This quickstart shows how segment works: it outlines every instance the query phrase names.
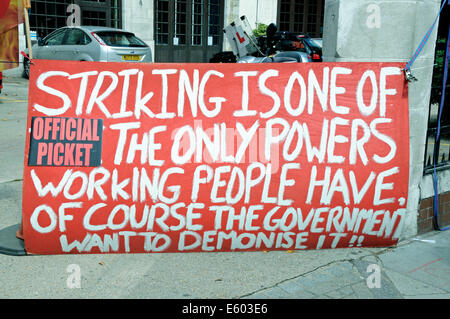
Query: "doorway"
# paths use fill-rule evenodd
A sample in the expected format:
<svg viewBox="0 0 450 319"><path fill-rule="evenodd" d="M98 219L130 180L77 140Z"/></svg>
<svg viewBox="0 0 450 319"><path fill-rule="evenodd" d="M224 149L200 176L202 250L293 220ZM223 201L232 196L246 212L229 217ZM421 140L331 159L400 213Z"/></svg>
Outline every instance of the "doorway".
<svg viewBox="0 0 450 319"><path fill-rule="evenodd" d="M222 50L223 31L223 14L224 0L155 0L155 62L207 62L216 53Z"/></svg>

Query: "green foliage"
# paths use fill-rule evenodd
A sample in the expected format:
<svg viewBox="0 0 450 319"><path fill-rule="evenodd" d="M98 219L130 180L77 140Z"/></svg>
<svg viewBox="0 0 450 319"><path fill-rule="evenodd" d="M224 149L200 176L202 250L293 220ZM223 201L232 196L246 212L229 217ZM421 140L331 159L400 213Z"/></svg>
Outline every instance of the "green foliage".
<svg viewBox="0 0 450 319"><path fill-rule="evenodd" d="M446 38L442 37L437 40L436 44L436 48L435 63L433 73L432 87L438 88L442 89L444 65L445 61L444 62L446 47ZM431 100L432 98L432 103L438 103L440 100L440 95L432 93ZM450 63L449 65L449 71L450 69ZM446 85L449 85L448 81Z"/></svg>
<svg viewBox="0 0 450 319"><path fill-rule="evenodd" d="M267 35L266 34L267 25L262 23L258 23L256 28L253 31L253 35L256 37L263 36Z"/></svg>
<svg viewBox="0 0 450 319"><path fill-rule="evenodd" d="M437 40L436 47L435 65L434 70L433 83L434 85L438 85L440 80L442 81L444 62L446 38L440 38Z"/></svg>

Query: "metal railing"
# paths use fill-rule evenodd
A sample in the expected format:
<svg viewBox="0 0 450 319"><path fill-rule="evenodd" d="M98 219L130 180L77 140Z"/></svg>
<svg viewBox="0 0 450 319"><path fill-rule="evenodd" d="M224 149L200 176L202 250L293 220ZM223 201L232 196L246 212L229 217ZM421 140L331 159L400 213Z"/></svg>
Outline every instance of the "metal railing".
<svg viewBox="0 0 450 319"><path fill-rule="evenodd" d="M446 88L446 100L444 104L445 108L441 118L440 134L437 137L437 125L439 110L439 103L435 102L440 99L442 92L442 87L432 87L431 92L431 100L428 123L427 137L425 147L424 170L424 174L431 174L435 166L437 170L450 169L450 115L448 102L450 93L450 84Z"/></svg>
<svg viewBox="0 0 450 319"><path fill-rule="evenodd" d="M450 168L450 125L445 126L441 126L441 130L440 135L438 139L436 139L437 128L432 128L428 129L427 134L427 142L425 148L425 161L424 174L428 174L433 172L434 162L437 170Z"/></svg>

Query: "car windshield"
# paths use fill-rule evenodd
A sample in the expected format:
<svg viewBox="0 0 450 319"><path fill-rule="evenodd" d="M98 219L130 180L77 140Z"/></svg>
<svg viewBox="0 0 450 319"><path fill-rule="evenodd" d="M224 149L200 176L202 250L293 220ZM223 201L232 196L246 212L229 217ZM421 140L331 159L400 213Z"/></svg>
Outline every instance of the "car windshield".
<svg viewBox="0 0 450 319"><path fill-rule="evenodd" d="M124 32L106 31L96 32L97 35L109 46L132 47L147 47L147 45L133 34Z"/></svg>

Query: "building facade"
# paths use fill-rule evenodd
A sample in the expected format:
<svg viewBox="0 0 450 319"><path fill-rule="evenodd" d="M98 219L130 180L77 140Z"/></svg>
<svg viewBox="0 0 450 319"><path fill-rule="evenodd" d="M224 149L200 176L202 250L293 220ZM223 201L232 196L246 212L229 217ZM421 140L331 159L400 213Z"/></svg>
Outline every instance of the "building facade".
<svg viewBox="0 0 450 319"><path fill-rule="evenodd" d="M155 62L207 62L215 53L227 49L227 44L222 31L225 26L245 15L253 29L260 23L266 24L275 23L280 31L289 31L309 34L316 37L322 37L324 0L315 1L311 0L135 0L33 0L30 12L30 24L32 32L38 37L43 37L57 28L73 24L105 26L124 29L134 33L150 45L153 49Z"/></svg>

